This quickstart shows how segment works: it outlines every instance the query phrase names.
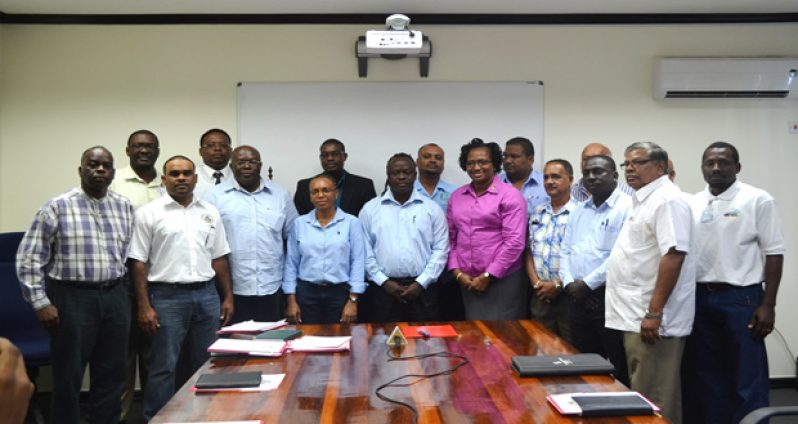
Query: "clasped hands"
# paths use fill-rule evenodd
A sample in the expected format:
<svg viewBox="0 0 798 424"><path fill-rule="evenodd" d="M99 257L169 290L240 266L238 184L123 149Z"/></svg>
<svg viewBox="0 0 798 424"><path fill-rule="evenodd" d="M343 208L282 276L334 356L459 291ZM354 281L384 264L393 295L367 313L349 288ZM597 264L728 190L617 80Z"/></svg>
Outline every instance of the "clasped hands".
<svg viewBox="0 0 798 424"><path fill-rule="evenodd" d="M404 286L393 280L388 279L381 285L384 291L401 303L411 302L420 296L424 292L424 287L419 283L414 281L411 285Z"/></svg>
<svg viewBox="0 0 798 424"><path fill-rule="evenodd" d="M474 277L464 272L455 269L456 281L468 291L473 291L480 294L486 291L491 282L490 277L485 275L484 273Z"/></svg>

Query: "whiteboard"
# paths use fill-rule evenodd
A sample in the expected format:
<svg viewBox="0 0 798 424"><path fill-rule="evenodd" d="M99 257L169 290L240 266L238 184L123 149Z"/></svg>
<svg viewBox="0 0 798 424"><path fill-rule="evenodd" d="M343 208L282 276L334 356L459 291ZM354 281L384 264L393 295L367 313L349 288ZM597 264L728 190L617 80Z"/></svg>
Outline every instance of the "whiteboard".
<svg viewBox="0 0 798 424"><path fill-rule="evenodd" d="M475 137L496 142L503 148L506 140L516 136L528 137L535 146L535 169L543 169L543 85L538 82L381 82L273 83L256 82L238 84L238 145L252 145L260 151L264 163L263 174L272 166L275 181L293 193L299 180L322 172L318 157L320 143L329 138L337 138L345 144L348 157L344 167L347 171L373 179L378 193L382 191L386 179L385 168L388 159L395 153L404 152L416 157L418 149L423 144L433 142L444 148L446 164L442 178L458 186L468 182L468 177L458 166L460 147Z"/></svg>

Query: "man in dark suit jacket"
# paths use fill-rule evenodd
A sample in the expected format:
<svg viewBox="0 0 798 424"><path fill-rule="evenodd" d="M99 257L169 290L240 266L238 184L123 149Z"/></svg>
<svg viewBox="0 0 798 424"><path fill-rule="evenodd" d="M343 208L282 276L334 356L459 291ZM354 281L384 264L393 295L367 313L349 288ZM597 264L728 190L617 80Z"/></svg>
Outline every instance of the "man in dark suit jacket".
<svg viewBox="0 0 798 424"><path fill-rule="evenodd" d="M340 140L330 138L324 141L320 148L320 160L324 173L331 175L337 182L339 193L336 203L344 212L357 216L365 203L376 196L373 180L349 173L344 170L344 163L347 158L344 145ZM310 178L298 181L294 197L294 203L299 214L305 214L311 211L313 207L310 201L309 186Z"/></svg>

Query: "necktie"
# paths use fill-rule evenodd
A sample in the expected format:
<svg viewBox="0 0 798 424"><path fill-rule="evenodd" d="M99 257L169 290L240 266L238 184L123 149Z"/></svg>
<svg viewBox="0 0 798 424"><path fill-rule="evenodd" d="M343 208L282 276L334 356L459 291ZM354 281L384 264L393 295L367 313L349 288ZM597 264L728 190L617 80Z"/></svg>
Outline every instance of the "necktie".
<svg viewBox="0 0 798 424"><path fill-rule="evenodd" d="M218 172L214 172L212 176L215 178L215 184L217 185L221 183L221 180L223 176L223 173L216 171Z"/></svg>

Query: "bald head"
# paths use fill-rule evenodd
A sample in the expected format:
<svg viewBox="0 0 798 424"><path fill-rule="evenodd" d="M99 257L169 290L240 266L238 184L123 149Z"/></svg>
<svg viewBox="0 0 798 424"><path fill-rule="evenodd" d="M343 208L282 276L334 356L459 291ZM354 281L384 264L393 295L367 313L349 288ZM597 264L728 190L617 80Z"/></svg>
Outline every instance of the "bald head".
<svg viewBox="0 0 798 424"><path fill-rule="evenodd" d="M598 156L605 156L612 157L611 152L609 148L602 144L598 143L591 143L584 147L581 156L581 167L584 169L587 159L591 157Z"/></svg>

